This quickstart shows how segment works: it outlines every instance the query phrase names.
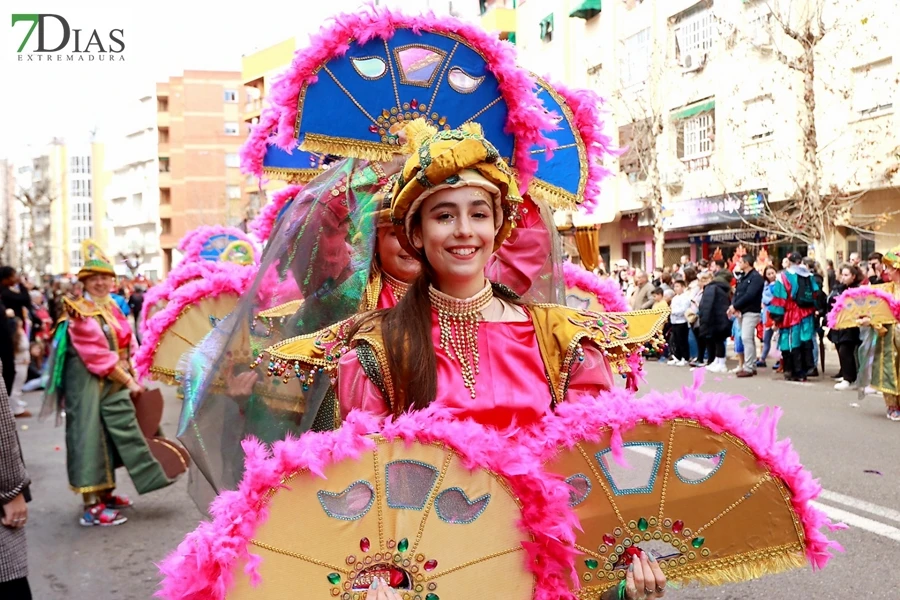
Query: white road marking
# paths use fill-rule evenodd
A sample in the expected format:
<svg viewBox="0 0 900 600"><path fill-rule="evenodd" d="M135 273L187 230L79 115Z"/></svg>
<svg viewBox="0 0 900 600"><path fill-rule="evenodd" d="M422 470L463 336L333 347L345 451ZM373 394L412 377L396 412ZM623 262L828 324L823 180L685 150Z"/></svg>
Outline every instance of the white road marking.
<svg viewBox="0 0 900 600"><path fill-rule="evenodd" d="M877 505L872 503L839 493L827 490L823 490L818 499L843 505L850 508L865 512L878 517L900 523L900 511L895 510Z"/></svg>
<svg viewBox="0 0 900 600"><path fill-rule="evenodd" d="M838 522L842 522L851 527L861 529L880 536L885 537L900 543L900 529L856 514L845 510L833 507L814 501L810 503L821 510L832 519Z"/></svg>

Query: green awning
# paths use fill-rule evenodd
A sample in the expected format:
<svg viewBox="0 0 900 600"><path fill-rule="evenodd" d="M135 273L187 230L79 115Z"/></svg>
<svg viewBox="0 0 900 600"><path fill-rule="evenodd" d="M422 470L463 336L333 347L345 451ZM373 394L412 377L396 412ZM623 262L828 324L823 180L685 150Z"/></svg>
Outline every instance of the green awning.
<svg viewBox="0 0 900 600"><path fill-rule="evenodd" d="M672 118L676 120L685 119L701 113L712 111L715 107L715 99L710 99L710 100L699 103L673 113Z"/></svg>
<svg viewBox="0 0 900 600"><path fill-rule="evenodd" d="M601 12L601 0L584 0L578 8L568 15L573 18L581 18L587 20L594 17Z"/></svg>

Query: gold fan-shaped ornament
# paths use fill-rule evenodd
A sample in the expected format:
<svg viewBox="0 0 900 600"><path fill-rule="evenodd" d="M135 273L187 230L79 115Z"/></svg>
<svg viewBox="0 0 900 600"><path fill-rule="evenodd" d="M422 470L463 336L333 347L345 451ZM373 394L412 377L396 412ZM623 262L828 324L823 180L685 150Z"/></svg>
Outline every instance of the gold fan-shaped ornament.
<svg viewBox="0 0 900 600"><path fill-rule="evenodd" d="M223 319L235 309L240 298L236 293L224 293L214 297L207 297L185 307L172 325L161 334L153 355L150 371L151 378L173 386L176 382L176 368L181 357L184 353L194 349L207 334Z"/></svg>
<svg viewBox="0 0 900 600"><path fill-rule="evenodd" d="M295 600L299 597L364 600L374 577L384 578L406 600L438 600L442 598L496 598L529 600L533 593L535 578L527 569L523 542L529 539L517 526L522 514L516 498L502 478L484 469L466 470L459 455L444 445L390 441L375 436L375 450L365 451L358 460L345 459L324 469L325 480L305 470L286 477L280 487L271 489L262 501L268 504L268 520L255 531L249 550L262 558L259 568L261 583L254 588L241 567L235 569L236 584L227 596L228 600Z"/></svg>
<svg viewBox="0 0 900 600"><path fill-rule="evenodd" d="M575 565L583 587L575 593L578 598L593 600L624 578L632 555L638 548L654 555L671 582L697 582L716 585L729 581L742 581L806 564L804 529L792 505L790 493L782 481L767 470L741 440L727 433L718 434L692 420L676 419L659 426L643 423L623 434L624 465L612 456L609 431L603 432L599 442L580 441L571 450L563 448L548 462L547 469L564 477L572 487L571 502L584 530L577 533L576 546L583 555Z"/></svg>

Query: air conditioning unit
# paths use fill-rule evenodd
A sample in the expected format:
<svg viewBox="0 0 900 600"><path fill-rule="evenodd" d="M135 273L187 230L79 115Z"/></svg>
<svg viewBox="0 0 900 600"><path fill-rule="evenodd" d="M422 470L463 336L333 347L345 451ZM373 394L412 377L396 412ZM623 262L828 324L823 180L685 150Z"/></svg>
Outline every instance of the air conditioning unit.
<svg viewBox="0 0 900 600"><path fill-rule="evenodd" d="M704 65L706 57L705 53L700 50L693 50L686 53L682 56L682 66L686 72L698 71Z"/></svg>

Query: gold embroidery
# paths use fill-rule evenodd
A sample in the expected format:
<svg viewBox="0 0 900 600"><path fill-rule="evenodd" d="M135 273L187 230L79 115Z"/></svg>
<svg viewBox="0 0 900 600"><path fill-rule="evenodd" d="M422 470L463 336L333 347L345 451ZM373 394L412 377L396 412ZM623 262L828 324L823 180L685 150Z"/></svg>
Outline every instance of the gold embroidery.
<svg viewBox="0 0 900 600"><path fill-rule="evenodd" d="M611 492L606 485L605 480L596 469L592 460L579 442L576 447L590 468L595 480L602 488L607 498L624 530L628 531L630 536L634 533L628 526L617 505Z"/></svg>
<svg viewBox="0 0 900 600"><path fill-rule="evenodd" d="M324 171L324 169L300 168L295 169L280 167L263 167L263 173L269 177L280 180L292 184L300 184L309 182Z"/></svg>
<svg viewBox="0 0 900 600"><path fill-rule="evenodd" d="M441 63L447 56L447 52L440 49L422 44L407 44L409 45L398 46L393 49L394 62L397 66L401 76L401 82L407 85L429 88L434 82L439 70L436 66L427 82L411 80L407 78L407 73L401 60L400 54L403 50L416 49L424 50L433 53L409 66L410 71L425 67L435 62ZM399 96L398 97L398 107L400 107ZM384 47L388 48L387 40Z"/></svg>
<svg viewBox="0 0 900 600"><path fill-rule="evenodd" d="M352 572L344 568L335 566L323 561L306 556L302 554L279 548L254 539L250 539L249 543L255 546L266 550L301 560L319 566L325 567L332 570L349 576Z"/></svg>
<svg viewBox="0 0 900 600"><path fill-rule="evenodd" d="M452 459L454 455L452 452L448 452L446 456L437 480L433 486L423 511L423 515L420 521L415 541L412 546L410 553L414 555L422 538L427 520L430 514L439 491L441 488Z"/></svg>

